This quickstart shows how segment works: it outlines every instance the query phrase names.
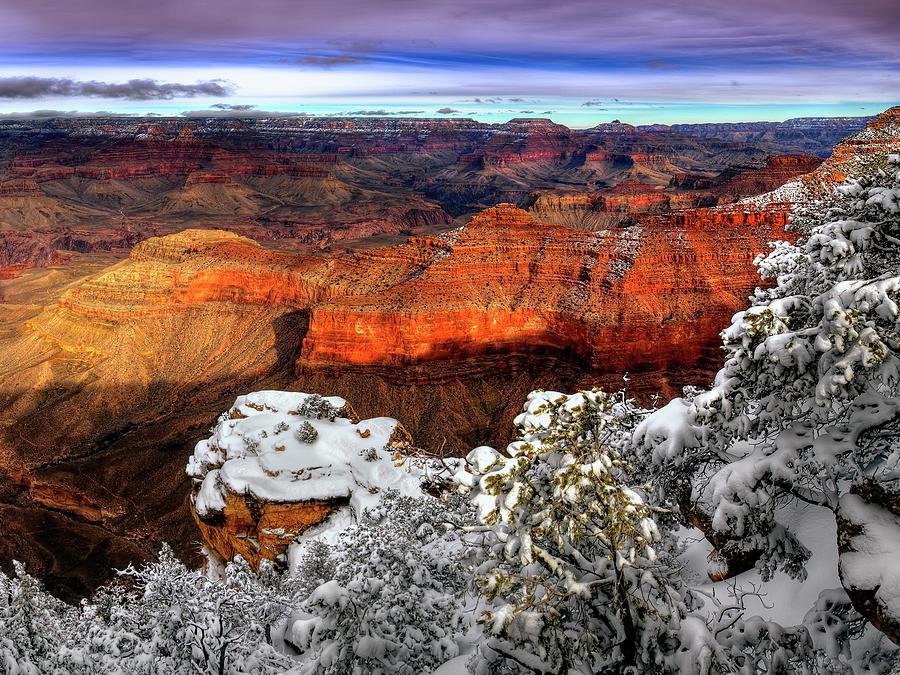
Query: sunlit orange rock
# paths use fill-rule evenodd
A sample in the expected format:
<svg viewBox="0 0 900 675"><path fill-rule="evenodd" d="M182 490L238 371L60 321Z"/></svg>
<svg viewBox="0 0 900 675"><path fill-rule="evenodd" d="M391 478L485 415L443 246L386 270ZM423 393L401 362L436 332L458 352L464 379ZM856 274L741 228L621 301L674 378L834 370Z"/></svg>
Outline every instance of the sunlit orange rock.
<svg viewBox="0 0 900 675"><path fill-rule="evenodd" d="M313 500L297 503L277 503L261 501L248 496L237 495L229 491L226 497L224 510L213 518L203 519L191 508L192 515L208 552L223 561L229 561L239 554L256 570L263 559L274 560L284 553L288 546L305 530L324 521L335 511L346 504L348 500Z"/></svg>

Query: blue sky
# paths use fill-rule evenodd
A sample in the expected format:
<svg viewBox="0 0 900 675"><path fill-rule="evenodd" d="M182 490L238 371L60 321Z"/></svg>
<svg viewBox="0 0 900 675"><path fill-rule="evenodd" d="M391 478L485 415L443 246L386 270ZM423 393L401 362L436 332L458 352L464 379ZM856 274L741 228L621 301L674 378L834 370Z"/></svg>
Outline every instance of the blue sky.
<svg viewBox="0 0 900 675"><path fill-rule="evenodd" d="M771 0L615 3L592 0L430 0L340 0L301 2L294 0L159 0L153 3L126 0L38 0L27 2L0 2L0 114L40 111L180 114L211 109L218 114L249 114L248 110L316 114L378 113L477 118L489 122L524 116L546 116L574 127L615 119L636 123L698 121L779 120L797 116L872 114L900 101L900 4L893 0L795 0L790 3Z"/></svg>

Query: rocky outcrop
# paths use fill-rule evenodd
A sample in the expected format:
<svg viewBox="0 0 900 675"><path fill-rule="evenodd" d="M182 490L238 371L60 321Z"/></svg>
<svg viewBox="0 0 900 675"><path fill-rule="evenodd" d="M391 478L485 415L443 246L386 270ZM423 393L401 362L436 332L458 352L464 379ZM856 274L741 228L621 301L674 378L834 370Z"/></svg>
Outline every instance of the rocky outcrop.
<svg viewBox="0 0 900 675"><path fill-rule="evenodd" d="M377 502L380 491L389 488L408 494L420 493L418 473L412 463L396 461L398 451L409 448L410 436L397 421L386 417L360 421L345 399L293 392L265 391L240 396L227 413L221 416L210 438L199 442L188 462L187 473L193 479L192 510L208 553L225 562L240 554L256 570L262 560L276 560L299 535L351 504L357 513Z"/></svg>
<svg viewBox="0 0 900 675"><path fill-rule="evenodd" d="M886 167L886 155L900 151L900 106L889 109L868 122L866 128L841 142L835 147L830 157L814 170L799 177L770 192L745 199L745 202L763 205L774 202L787 201L798 203L829 197L835 187L865 167L870 169L873 164L878 167Z"/></svg>
<svg viewBox="0 0 900 675"><path fill-rule="evenodd" d="M849 136L862 130L870 118L862 117L827 117L825 118L793 118L780 123L764 122L677 124L669 126L656 125L640 126L642 130L658 130L665 129L671 132L707 139L721 139L735 142L759 144L764 147L781 147L783 152L810 154L826 158L833 147Z"/></svg>
<svg viewBox="0 0 900 675"><path fill-rule="evenodd" d="M728 203L748 195L761 194L772 190L798 177L812 172L817 169L822 162L821 158L805 155L778 155L767 158L765 166L759 168L743 169L739 168L727 170L718 176L715 184L710 187L711 191L716 194L720 203Z"/></svg>
<svg viewBox="0 0 900 675"><path fill-rule="evenodd" d="M139 223L139 239L193 227L231 230L259 241L290 239L308 251L340 242L427 232L501 202L529 205L534 197L567 185L567 190L590 194L593 206L577 215L554 216L550 211L536 211L540 220L588 229L607 227L623 220L605 213L634 213L711 205L723 201L685 181L676 188L663 190L688 170L712 176L765 161L779 143L734 143L676 133L670 128L639 128L615 123L577 131L544 119L515 119L494 126L463 119L300 118L263 120L66 120L5 123L0 119L0 142L6 150L0 164L0 229L33 241L8 247L6 262L44 266L56 264L45 251L69 246L63 231L78 231L77 251L99 249L124 222ZM730 188L728 199L747 196L761 184L749 181ZM597 207L596 191L603 193L610 205Z"/></svg>
<svg viewBox="0 0 900 675"><path fill-rule="evenodd" d="M257 570L262 560L274 561L283 555L290 544L306 530L323 522L336 511L347 504L347 499L305 500L289 503L272 503L228 492L222 511L215 517L202 519L193 511L195 522L208 554L219 560L230 561L239 555Z"/></svg>

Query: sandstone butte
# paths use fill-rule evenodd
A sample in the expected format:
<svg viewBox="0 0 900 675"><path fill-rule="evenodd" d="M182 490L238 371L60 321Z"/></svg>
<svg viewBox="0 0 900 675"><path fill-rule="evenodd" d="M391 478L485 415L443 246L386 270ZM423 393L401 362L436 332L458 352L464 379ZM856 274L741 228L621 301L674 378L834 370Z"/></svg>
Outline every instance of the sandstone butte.
<svg viewBox="0 0 900 675"><path fill-rule="evenodd" d="M130 258L69 287L58 300L4 339L0 367L9 383L4 410L3 465L58 474L47 467L86 452L103 438L112 443L126 432L181 412L198 425L208 406L290 365L298 384L348 397L366 415L386 414L402 420L422 443L440 443L442 433L456 450L464 449L476 411L478 423L508 430L519 400L536 383L531 364L550 355L596 383L603 374L647 376L647 391L657 391L670 369L707 368L721 329L758 282L751 260L771 240L783 237L788 213L781 207L685 211L602 232L583 232L537 222L527 212L505 204L478 213L465 227L433 237L414 237L402 245L339 257L276 252L228 231L194 230L146 240L134 246ZM59 490L65 504L76 504L71 488L92 492L91 503L107 500L101 490L75 483ZM140 463L123 444L120 471L130 475ZM35 486L49 483L44 475L29 478ZM336 385L321 373L340 372ZM170 422L164 431L167 437L180 427ZM28 427L29 444L15 432ZM511 363L518 364L519 375L507 375ZM501 381L487 394L484 382ZM119 500L106 509L122 509L127 503ZM432 381L430 389L409 386Z"/></svg>

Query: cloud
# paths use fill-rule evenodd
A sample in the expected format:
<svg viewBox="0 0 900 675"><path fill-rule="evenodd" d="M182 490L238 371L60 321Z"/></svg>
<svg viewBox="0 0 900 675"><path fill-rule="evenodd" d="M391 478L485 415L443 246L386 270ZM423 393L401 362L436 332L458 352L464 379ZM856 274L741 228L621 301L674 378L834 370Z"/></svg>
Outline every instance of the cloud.
<svg viewBox="0 0 900 675"><path fill-rule="evenodd" d="M0 119L12 120L17 119L29 120L44 119L69 118L118 118L137 117L140 115L128 113L119 113L105 110L97 111L90 111L68 110L68 111L49 109L39 109L39 110L15 112L4 113L0 113Z"/></svg>
<svg viewBox="0 0 900 675"><path fill-rule="evenodd" d="M175 98L187 98L199 96L227 96L232 89L222 80L201 81L193 84L171 83L163 83L153 79L133 79L123 83L112 83L93 80L89 81L79 81L68 78L52 78L28 76L0 78L0 99L35 99L49 97L80 97L118 99L141 101L150 100L167 100Z"/></svg>
<svg viewBox="0 0 900 675"><path fill-rule="evenodd" d="M439 114L446 115L451 114L458 113L461 111L447 107L443 107L435 111Z"/></svg>
<svg viewBox="0 0 900 675"><path fill-rule="evenodd" d="M580 105L583 107L599 107L604 103L600 100L591 100L585 102ZM605 108L598 108L602 110Z"/></svg>
<svg viewBox="0 0 900 675"><path fill-rule="evenodd" d="M316 65L329 67L339 65L346 65L364 63L370 59L360 56L348 54L332 55L322 56L312 55L304 57L300 62L310 65Z"/></svg>
<svg viewBox="0 0 900 675"><path fill-rule="evenodd" d="M486 98L476 97L471 99L463 99L459 102L472 102L480 104L485 103L495 104L504 101L504 97L490 97ZM510 101L517 101L521 102L525 99L507 99Z"/></svg>
<svg viewBox="0 0 900 675"><path fill-rule="evenodd" d="M364 63L371 61L370 58L362 55L350 53L343 53L339 54L331 54L325 55L313 54L291 59L280 59L276 62L286 64L320 66L327 68L337 66Z"/></svg>
<svg viewBox="0 0 900 675"><path fill-rule="evenodd" d="M43 0L10 4L16 8L1 12L5 30L0 38L0 59L11 69L23 62L46 64L54 72L103 72L99 67L134 67L147 74L150 67L236 69L273 67L281 58L312 71L331 68L348 80L345 88L313 77L299 89L305 95L381 95L379 77L392 81L383 87L385 94L408 95L407 88L441 90L441 95L468 98L494 95L531 97L547 95L550 86L561 95L583 98L604 94L608 77L624 81L636 98L658 97L658 82L675 81L668 96L685 100L721 100L721 93L710 87L711 76L744 81L753 86L741 99L771 102L793 96L793 88L806 87L821 100L896 100L899 57L900 4L895 0L749 0L745 2L649 0L637 3L617 3L588 0L434 0L403 3L400 11L396 0L335 0L313 3L290 0L260 0L258 11L248 12L243 0L156 0L151 3L116 0ZM282 96L286 93L273 76L271 85L262 77L247 89ZM372 79L350 79L360 61L372 61ZM472 81L485 73L496 73L497 88L479 87ZM844 80L844 74L865 79L865 89ZM622 92L613 81L607 91L623 98L633 96ZM586 84L569 83L583 75Z"/></svg>
<svg viewBox="0 0 900 675"><path fill-rule="evenodd" d="M223 108L220 106L226 104L217 104L208 109L186 110L180 113L181 117L200 118L261 118L284 117L312 117L309 113L303 112L281 111L264 110L258 109L254 106L246 106L240 105Z"/></svg>
<svg viewBox="0 0 900 675"><path fill-rule="evenodd" d="M553 110L545 110L547 111L542 111L541 115L542 114L547 115L553 114L557 111Z"/></svg>
<svg viewBox="0 0 900 675"><path fill-rule="evenodd" d="M389 111L382 109L376 110L360 110L347 112L346 115L365 116L380 116L403 115L419 114L425 112L422 110L409 110Z"/></svg>
<svg viewBox="0 0 900 675"><path fill-rule="evenodd" d="M254 109L258 106L250 104L235 104L217 103L210 106L211 108L223 111L227 111L246 112Z"/></svg>
<svg viewBox="0 0 900 675"><path fill-rule="evenodd" d="M520 110L519 113L522 114L533 114L534 112L534 110Z"/></svg>
<svg viewBox="0 0 900 675"><path fill-rule="evenodd" d="M678 64L665 59L652 59L647 61L645 65L648 69L655 70L675 70L679 68Z"/></svg>

